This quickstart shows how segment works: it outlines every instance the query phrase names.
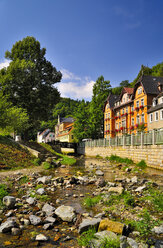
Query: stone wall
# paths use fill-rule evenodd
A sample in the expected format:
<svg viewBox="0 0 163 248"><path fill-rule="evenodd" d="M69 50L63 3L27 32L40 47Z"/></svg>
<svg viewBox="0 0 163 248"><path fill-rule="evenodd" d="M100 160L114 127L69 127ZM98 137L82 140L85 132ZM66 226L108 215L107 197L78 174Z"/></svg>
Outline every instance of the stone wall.
<svg viewBox="0 0 163 248"><path fill-rule="evenodd" d="M110 156L112 154L125 158L126 157L131 159L136 163L142 161L140 160L145 160L148 166L151 167L163 169L163 145L149 145L147 146L137 146L131 147L133 146L121 147L122 146L114 147L89 147L81 148L83 147L78 147L78 154L82 154L88 156L96 156L97 154L105 158L106 156Z"/></svg>

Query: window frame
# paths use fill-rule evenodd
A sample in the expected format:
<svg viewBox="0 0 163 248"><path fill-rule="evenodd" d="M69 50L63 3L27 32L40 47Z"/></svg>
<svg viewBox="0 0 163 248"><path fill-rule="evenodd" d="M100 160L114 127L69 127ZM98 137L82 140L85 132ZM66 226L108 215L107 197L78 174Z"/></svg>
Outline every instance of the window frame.
<svg viewBox="0 0 163 248"><path fill-rule="evenodd" d="M157 110L155 113L155 121L158 121L159 119L159 115ZM157 119L156 117L157 115Z"/></svg>
<svg viewBox="0 0 163 248"><path fill-rule="evenodd" d="M150 117L150 123L154 122L153 121L153 113L151 113L149 117Z"/></svg>

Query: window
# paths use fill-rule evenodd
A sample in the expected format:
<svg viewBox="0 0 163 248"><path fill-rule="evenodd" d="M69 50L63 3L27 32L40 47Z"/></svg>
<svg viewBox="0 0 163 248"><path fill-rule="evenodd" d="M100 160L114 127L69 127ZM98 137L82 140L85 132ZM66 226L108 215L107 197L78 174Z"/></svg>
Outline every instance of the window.
<svg viewBox="0 0 163 248"><path fill-rule="evenodd" d="M131 106L131 111L134 111L134 105Z"/></svg>
<svg viewBox="0 0 163 248"><path fill-rule="evenodd" d="M124 114L124 107L122 110L122 114Z"/></svg>
<svg viewBox="0 0 163 248"><path fill-rule="evenodd" d="M138 94L141 94L142 92L142 87L139 87L138 90Z"/></svg>
<svg viewBox="0 0 163 248"><path fill-rule="evenodd" d="M107 112L105 117L106 117L107 120Z"/></svg>
<svg viewBox="0 0 163 248"><path fill-rule="evenodd" d="M131 125L134 126L134 118L132 118L131 121Z"/></svg>
<svg viewBox="0 0 163 248"><path fill-rule="evenodd" d="M106 126L105 130L107 130L107 123Z"/></svg>
<svg viewBox="0 0 163 248"><path fill-rule="evenodd" d="M72 140L73 139L73 135L71 135Z"/></svg>
<svg viewBox="0 0 163 248"><path fill-rule="evenodd" d="M108 118L110 118L110 113L108 113Z"/></svg>
<svg viewBox="0 0 163 248"><path fill-rule="evenodd" d="M116 123L116 129L118 129L118 123Z"/></svg>
<svg viewBox="0 0 163 248"><path fill-rule="evenodd" d="M141 99L141 106L144 106L144 99Z"/></svg>
<svg viewBox="0 0 163 248"><path fill-rule="evenodd" d="M163 103L163 96L160 100L160 104Z"/></svg>
<svg viewBox="0 0 163 248"><path fill-rule="evenodd" d="M150 122L153 122L153 114L150 114Z"/></svg>
<svg viewBox="0 0 163 248"><path fill-rule="evenodd" d="M139 124L140 120L139 114L138 116L137 114L136 121L137 119L137 124Z"/></svg>
<svg viewBox="0 0 163 248"><path fill-rule="evenodd" d="M163 110L160 110L160 120L163 120Z"/></svg>
<svg viewBox="0 0 163 248"><path fill-rule="evenodd" d="M110 123L108 126L108 130L110 130Z"/></svg>
<svg viewBox="0 0 163 248"><path fill-rule="evenodd" d="M139 107L139 101L136 101L136 107Z"/></svg>
<svg viewBox="0 0 163 248"><path fill-rule="evenodd" d="M144 123L144 112L141 117L141 122Z"/></svg>
<svg viewBox="0 0 163 248"><path fill-rule="evenodd" d="M158 121L158 112L155 112L155 121Z"/></svg>
<svg viewBox="0 0 163 248"><path fill-rule="evenodd" d="M128 113L128 107L126 107L126 113Z"/></svg>
<svg viewBox="0 0 163 248"><path fill-rule="evenodd" d="M122 127L126 127L126 121L124 119L122 122Z"/></svg>

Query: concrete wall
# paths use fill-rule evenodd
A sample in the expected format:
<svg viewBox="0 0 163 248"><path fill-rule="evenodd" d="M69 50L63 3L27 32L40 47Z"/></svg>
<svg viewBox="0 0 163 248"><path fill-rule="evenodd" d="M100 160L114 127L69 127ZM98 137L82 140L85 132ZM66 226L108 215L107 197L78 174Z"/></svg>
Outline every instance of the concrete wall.
<svg viewBox="0 0 163 248"><path fill-rule="evenodd" d="M78 146L78 154L82 154L88 156L96 156L97 154L105 158L106 156L110 156L112 154L122 157L126 157L131 159L136 163L142 161L140 160L145 160L148 166L151 167L163 169L163 145L149 145L147 146L142 146L144 147L139 146L135 146L133 147L129 146L125 147L91 147L79 148Z"/></svg>

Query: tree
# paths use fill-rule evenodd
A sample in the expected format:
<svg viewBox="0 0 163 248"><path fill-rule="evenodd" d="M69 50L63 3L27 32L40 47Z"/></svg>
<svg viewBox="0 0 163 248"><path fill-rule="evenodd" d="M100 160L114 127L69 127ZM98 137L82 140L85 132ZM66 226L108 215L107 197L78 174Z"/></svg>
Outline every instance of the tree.
<svg viewBox="0 0 163 248"><path fill-rule="evenodd" d="M10 52L8 51L6 52L5 57L11 60L11 61L7 69L2 69L0 72L0 79L1 85L4 89L5 94L9 95L9 100L16 106L21 107L26 110L29 116L31 124L36 127L41 120L48 120L49 116L52 112L53 107L60 100L60 95L58 91L54 86L55 83L60 82L62 76L60 72L56 70L56 68L45 58L46 50L45 48L40 48L40 43L33 37L27 37L20 41L16 42L13 46Z"/></svg>
<svg viewBox="0 0 163 248"><path fill-rule="evenodd" d="M73 133L75 138L75 141L78 142L85 138L90 138L90 128L89 121L90 117L89 108L89 103L82 100L75 115L75 121Z"/></svg>
<svg viewBox="0 0 163 248"><path fill-rule="evenodd" d="M103 109L104 103L106 100L108 96L111 91L111 88L110 81L105 81L103 76L100 76L97 80L93 87L93 93L92 100L90 104L90 129L91 137L94 138L102 138L103 136Z"/></svg>
<svg viewBox="0 0 163 248"><path fill-rule="evenodd" d="M123 80L120 84L121 87L130 87L130 85L129 80Z"/></svg>
<svg viewBox="0 0 163 248"><path fill-rule="evenodd" d="M12 132L16 133L14 132L20 133L24 130L29 126L28 119L29 121L29 118L25 110L24 109L13 106L3 94L1 90L0 95L0 128Z"/></svg>

